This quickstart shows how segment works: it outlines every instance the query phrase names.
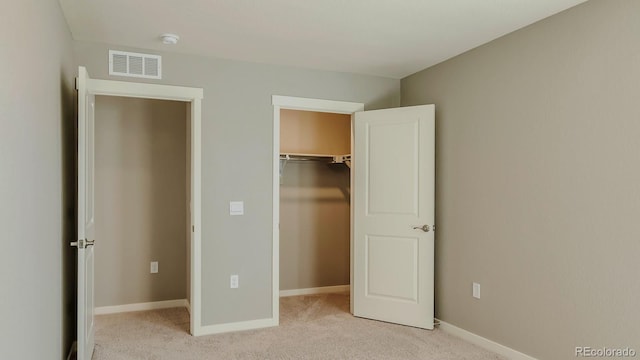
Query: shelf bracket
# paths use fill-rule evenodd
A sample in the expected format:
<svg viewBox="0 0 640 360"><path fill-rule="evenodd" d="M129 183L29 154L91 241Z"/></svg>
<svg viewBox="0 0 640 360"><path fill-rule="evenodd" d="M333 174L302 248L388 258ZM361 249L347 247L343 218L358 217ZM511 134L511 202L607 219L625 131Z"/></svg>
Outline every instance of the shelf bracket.
<svg viewBox="0 0 640 360"><path fill-rule="evenodd" d="M279 168L280 176L281 181L282 179L283 172L288 160L290 160L290 156L287 154L280 157L280 166Z"/></svg>
<svg viewBox="0 0 640 360"><path fill-rule="evenodd" d="M351 168L351 155L337 155L333 156L333 163L340 164L344 164L348 167Z"/></svg>

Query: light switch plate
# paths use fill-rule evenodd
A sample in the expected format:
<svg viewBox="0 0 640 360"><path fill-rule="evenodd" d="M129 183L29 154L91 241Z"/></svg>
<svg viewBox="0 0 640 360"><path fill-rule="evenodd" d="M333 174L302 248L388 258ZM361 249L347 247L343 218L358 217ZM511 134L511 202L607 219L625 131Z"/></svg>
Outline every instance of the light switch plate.
<svg viewBox="0 0 640 360"><path fill-rule="evenodd" d="M243 201L231 201L230 204L230 215L243 215L244 213L244 205Z"/></svg>
<svg viewBox="0 0 640 360"><path fill-rule="evenodd" d="M150 273L158 273L158 262L156 261L152 261L150 264Z"/></svg>

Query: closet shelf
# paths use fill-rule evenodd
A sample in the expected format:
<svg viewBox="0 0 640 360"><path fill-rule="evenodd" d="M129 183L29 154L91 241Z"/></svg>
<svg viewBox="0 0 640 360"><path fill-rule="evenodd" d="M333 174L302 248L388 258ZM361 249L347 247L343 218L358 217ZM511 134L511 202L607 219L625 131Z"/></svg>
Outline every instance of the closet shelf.
<svg viewBox="0 0 640 360"><path fill-rule="evenodd" d="M338 155L328 154L313 154L291 153L280 153L280 176L282 176L283 171L288 161L324 161L333 164L344 164L350 168L351 166L351 154Z"/></svg>

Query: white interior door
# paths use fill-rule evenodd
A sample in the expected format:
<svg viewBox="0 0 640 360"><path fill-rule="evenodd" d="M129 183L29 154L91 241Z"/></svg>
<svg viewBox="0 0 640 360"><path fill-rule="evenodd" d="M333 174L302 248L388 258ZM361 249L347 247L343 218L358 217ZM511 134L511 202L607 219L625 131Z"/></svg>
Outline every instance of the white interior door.
<svg viewBox="0 0 640 360"><path fill-rule="evenodd" d="M94 348L94 248L93 243L95 239L94 202L94 132L95 96L88 93L87 86L89 79L88 73L84 67L79 67L79 73L77 81L78 97L78 151L77 156L78 186L78 227L77 242L73 243L77 248L77 271L78 275L77 294L77 306L78 310L77 317L77 360L91 360Z"/></svg>
<svg viewBox="0 0 640 360"><path fill-rule="evenodd" d="M429 329L433 329L434 307L434 156L435 129L434 105L418 106L360 112L355 113L354 136L354 258L353 312L355 316Z"/></svg>

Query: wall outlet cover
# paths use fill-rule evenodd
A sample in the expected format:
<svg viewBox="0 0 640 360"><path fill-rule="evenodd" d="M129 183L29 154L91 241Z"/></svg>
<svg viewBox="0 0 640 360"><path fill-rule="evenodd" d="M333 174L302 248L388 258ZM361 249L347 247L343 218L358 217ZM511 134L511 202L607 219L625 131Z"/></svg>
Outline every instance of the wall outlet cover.
<svg viewBox="0 0 640 360"><path fill-rule="evenodd" d="M480 299L480 284L474 282L472 288L472 296L477 299Z"/></svg>
<svg viewBox="0 0 640 360"><path fill-rule="evenodd" d="M156 261L152 261L150 264L150 273L158 273L158 262Z"/></svg>

